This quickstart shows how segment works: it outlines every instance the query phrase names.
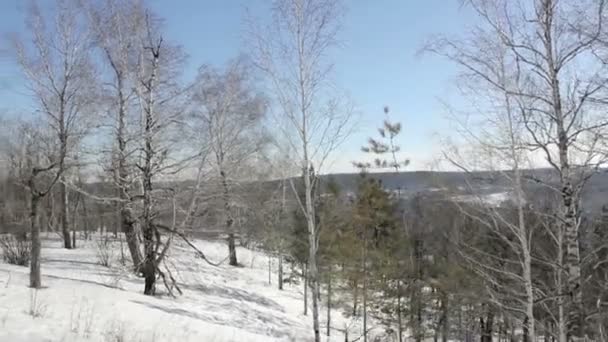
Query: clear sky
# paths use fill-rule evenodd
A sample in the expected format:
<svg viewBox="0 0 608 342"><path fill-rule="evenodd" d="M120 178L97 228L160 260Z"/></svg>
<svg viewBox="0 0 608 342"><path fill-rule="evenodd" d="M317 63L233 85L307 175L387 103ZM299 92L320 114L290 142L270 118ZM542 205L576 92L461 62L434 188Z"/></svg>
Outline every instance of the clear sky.
<svg viewBox="0 0 608 342"><path fill-rule="evenodd" d="M424 42L434 34L456 34L466 29L474 17L460 6L458 0L346 0L348 11L345 15L340 38L344 45L335 55L336 83L350 94L361 114L357 130L341 148L327 172L353 172L351 161L363 158L360 148L370 136L376 134L376 128L383 120L382 106L388 105L395 120L401 121L404 128L399 142L406 157L411 158L410 170L428 169L430 162L434 160L441 148L438 137L447 135L449 127L439 100L450 96L456 69L450 62L428 54L422 56L416 55ZM268 11L268 0L148 0L153 9L166 19L167 36L183 45L189 56L188 73L194 73L200 64L221 65L243 51L243 41L245 9L250 8L254 13L262 15ZM6 50L6 41L0 43L0 108L11 110L29 108L21 75ZM0 33L22 32L26 0L0 0ZM51 0L41 0L44 6Z"/></svg>

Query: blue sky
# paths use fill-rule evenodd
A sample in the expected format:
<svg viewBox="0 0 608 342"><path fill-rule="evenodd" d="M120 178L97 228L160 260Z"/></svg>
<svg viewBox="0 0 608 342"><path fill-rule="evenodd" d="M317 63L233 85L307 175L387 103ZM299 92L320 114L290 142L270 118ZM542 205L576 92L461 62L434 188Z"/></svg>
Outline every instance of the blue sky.
<svg viewBox="0 0 608 342"><path fill-rule="evenodd" d="M342 147L327 171L353 172L350 162L364 157L359 151L369 136L374 135L383 118L382 107L388 104L394 119L401 121L404 128L399 142L406 157L412 159L411 170L427 169L440 150L439 137L446 136L450 123L444 119L444 111L439 100L447 98L451 92L456 69L450 62L428 54L422 56L416 55L423 43L434 34L457 34L470 25L473 17L454 0L346 0L348 11L345 15L341 34L342 48L334 54L336 69L336 83L351 95L361 115L357 130ZM189 56L188 73L194 73L200 64L221 65L243 51L244 15L247 7L257 14L264 15L267 11L269 2L264 0L148 0L152 8L166 20L167 36L182 45ZM1 50L7 46L4 40L0 46L0 107L12 111L31 108L23 86L23 81L9 54ZM0 30L2 34L22 31L26 0L1 0L0 5ZM43 5L51 0L42 0Z"/></svg>

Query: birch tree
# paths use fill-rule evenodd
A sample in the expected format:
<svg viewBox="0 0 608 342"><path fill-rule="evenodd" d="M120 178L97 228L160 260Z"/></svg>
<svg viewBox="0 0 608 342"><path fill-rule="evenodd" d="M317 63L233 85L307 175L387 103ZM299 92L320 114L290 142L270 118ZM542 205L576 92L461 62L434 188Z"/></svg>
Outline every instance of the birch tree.
<svg viewBox="0 0 608 342"><path fill-rule="evenodd" d="M604 0L571 2L551 0L522 1L484 0L465 1L481 19L466 40L441 40L442 52L462 67L465 74L476 78L483 86L500 91L517 113L515 121L526 129L518 145L541 156L557 175L557 180L535 179L561 196L556 231L563 230L565 255L564 265L567 319L568 334L573 341L585 338L585 322L579 234L581 192L586 182L605 160L598 152L598 145L608 123L594 98L601 97L605 87L605 64L595 58L594 48L603 27L602 23L606 8ZM497 58L506 58L508 68L494 68ZM496 54L497 49L491 46L496 43L500 44L500 54Z"/></svg>
<svg viewBox="0 0 608 342"><path fill-rule="evenodd" d="M254 60L256 65L265 75L275 102L277 115L281 120L276 124L288 141L295 161L303 172L304 194L304 201L299 204L307 222L309 246L309 279L312 292L312 313L315 341L320 341L319 318L319 288L317 262L318 237L312 193L314 179L310 176L314 168L318 174L322 169L323 161L344 137L349 116L337 97L331 95L336 93L331 84L332 65L328 60L328 55L337 44L337 36L343 9L339 1L327 0L277 0L272 3L272 21L267 25L253 25L250 39L253 46Z"/></svg>
<svg viewBox="0 0 608 342"><path fill-rule="evenodd" d="M72 249L70 236L68 208L68 192L66 174L71 165L75 150L83 133L83 122L85 111L92 100L93 68L89 58L90 34L82 25L82 16L75 2L70 0L55 0L56 13L52 20L46 19L35 1L28 8L26 23L31 42L27 42L14 35L12 41L16 52L18 64L25 75L34 100L48 125L55 133L55 138L59 151L54 162L62 174L59 178L60 196L60 221L64 242L64 248Z"/></svg>
<svg viewBox="0 0 608 342"><path fill-rule="evenodd" d="M196 108L193 114L195 125L203 131L207 139L211 152L214 156L213 168L216 169L220 184L225 230L228 236L229 264L233 266L238 266L235 239L235 221L233 209L234 192L233 188L238 185L238 176L251 169L247 164L263 146L266 140L261 124L266 110L266 102L263 95L255 89L251 73L244 59L238 59L228 64L227 71L218 71L208 67L201 67L192 98Z"/></svg>
<svg viewBox="0 0 608 342"><path fill-rule="evenodd" d="M40 260L41 256L41 249L39 207L41 201L47 196L58 181L63 171L60 161L62 157L60 154L62 150L52 143L51 134L45 134L50 130L45 127L26 122L16 126L8 141L12 142L12 146L8 146L8 161L15 173L15 177L20 185L26 188L28 192L28 214L30 229L31 248L30 253L30 272L29 287L42 288Z"/></svg>
<svg viewBox="0 0 608 342"><path fill-rule="evenodd" d="M137 84L137 58L140 53L138 39L142 39L146 33L146 10L139 1L119 0L107 0L100 6L89 4L85 7L89 18L89 24L94 33L94 40L104 63L109 66L110 71L104 92L103 98L108 100L106 105L109 113L107 120L113 142L111 169L119 200L118 205L119 223L126 239L135 270L139 270L142 260L135 215L133 207L133 182L135 178L133 172L133 158L135 154L133 125L134 117L133 113L136 93L133 89Z"/></svg>
<svg viewBox="0 0 608 342"><path fill-rule="evenodd" d="M483 243L496 239L499 245L504 245L508 252L499 256L492 256L479 246L463 241L461 245L462 254L472 267L486 282L491 302L506 311L523 316L524 328L531 340L535 341L534 290L532 279L532 230L526 225L525 210L526 199L523 188L522 169L527 162L526 145L524 139L525 130L520 109L515 104L511 94L503 90L512 81L508 72L512 67L513 60L509 59L508 48L499 40L493 40L493 32L473 37L470 45L459 46L460 51L470 48L483 48L484 53L490 57L482 63L483 67L492 70L495 87L479 87L479 82L484 80L483 76L466 74L466 78L461 83L461 88L471 95L473 103L482 103L481 107L474 108L472 113L463 113L466 118L457 118L456 124L461 136L463 145L469 145L475 154L483 155L484 161L476 165L471 165L467 157L459 156L458 152L446 154L450 162L468 173L475 168L496 170L500 177L505 179L513 196L517 220L513 220L499 208L487 203L474 187L470 186L476 195L472 206L459 205L463 214L471 219L476 225L486 229L490 240ZM447 49L447 57L472 68L478 68L477 59L471 54L454 54ZM443 54L447 45L439 45L435 51Z"/></svg>
<svg viewBox="0 0 608 342"><path fill-rule="evenodd" d="M165 253L159 253L162 243L158 219L158 202L166 196L170 189L155 188L155 182L160 176L171 177L184 167L184 157L177 157L174 150L177 143L176 128L184 107L180 102L184 93L178 82L183 62L183 56L179 48L164 40L159 19L146 10L144 35L138 41L136 92L136 102L140 110L140 138L137 143L138 159L136 166L140 172L141 186L141 193L137 196L142 202L141 224L143 236L144 257L142 271L145 278L144 294L153 296L156 292L156 281L159 269L159 263Z"/></svg>

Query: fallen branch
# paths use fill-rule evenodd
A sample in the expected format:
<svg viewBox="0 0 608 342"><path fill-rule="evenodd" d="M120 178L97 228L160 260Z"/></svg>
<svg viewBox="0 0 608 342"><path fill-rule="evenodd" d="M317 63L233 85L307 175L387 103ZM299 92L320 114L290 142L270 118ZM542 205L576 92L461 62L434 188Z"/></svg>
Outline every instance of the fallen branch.
<svg viewBox="0 0 608 342"><path fill-rule="evenodd" d="M223 263L228 259L228 257L224 259L218 263L215 263L209 260L204 253L193 244L188 238L185 234L175 229L172 229L166 226L162 225L157 225L157 227L172 233L178 236L184 240L197 254L198 256L212 266L217 267L221 265Z"/></svg>

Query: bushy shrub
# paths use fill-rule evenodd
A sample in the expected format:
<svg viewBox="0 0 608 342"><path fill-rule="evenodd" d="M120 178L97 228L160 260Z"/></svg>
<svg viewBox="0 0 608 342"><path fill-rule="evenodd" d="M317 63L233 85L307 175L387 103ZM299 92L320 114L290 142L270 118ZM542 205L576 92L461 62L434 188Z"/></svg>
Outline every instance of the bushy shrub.
<svg viewBox="0 0 608 342"><path fill-rule="evenodd" d="M7 235L9 234L0 236L0 249L2 252L2 257L5 262L16 265L25 266L29 266L30 257L31 243L25 236Z"/></svg>
<svg viewBox="0 0 608 342"><path fill-rule="evenodd" d="M114 252L111 245L111 239L107 236L100 236L97 242L97 258L99 264L106 267L110 267L112 263L113 255L114 257Z"/></svg>

